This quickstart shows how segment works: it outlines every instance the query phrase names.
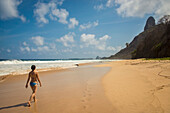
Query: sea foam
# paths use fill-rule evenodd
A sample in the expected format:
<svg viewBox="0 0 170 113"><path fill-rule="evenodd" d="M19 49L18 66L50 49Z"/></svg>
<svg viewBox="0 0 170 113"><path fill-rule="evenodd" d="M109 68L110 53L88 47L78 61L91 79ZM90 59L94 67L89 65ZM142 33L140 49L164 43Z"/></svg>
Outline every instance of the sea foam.
<svg viewBox="0 0 170 113"><path fill-rule="evenodd" d="M29 72L30 70L31 65L36 65L37 69L40 71L46 71L55 69L60 68L73 68L78 66L75 64L88 63L102 62L109 61L114 61L112 60L47 60L43 61L39 60L29 60L25 61L21 60L3 60L5 61L0 61L0 76L7 75L14 75L25 74Z"/></svg>

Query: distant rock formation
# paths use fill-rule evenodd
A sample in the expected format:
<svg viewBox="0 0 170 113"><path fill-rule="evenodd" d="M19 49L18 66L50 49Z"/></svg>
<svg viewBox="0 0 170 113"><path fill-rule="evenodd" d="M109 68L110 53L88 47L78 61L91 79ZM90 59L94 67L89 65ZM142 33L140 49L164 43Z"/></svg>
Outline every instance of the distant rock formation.
<svg viewBox="0 0 170 113"><path fill-rule="evenodd" d="M101 59L98 55L96 58L97 59Z"/></svg>
<svg viewBox="0 0 170 113"><path fill-rule="evenodd" d="M170 57L170 22L168 22L165 24L163 24L155 25L155 20L151 17L149 17L146 23L145 30L134 38L133 40L129 45L129 46L121 50L117 53L114 55L109 56L111 57L106 57L103 59L124 59L141 58L157 58L166 57Z"/></svg>
<svg viewBox="0 0 170 113"><path fill-rule="evenodd" d="M147 20L146 24L144 28L144 31L154 26L155 26L155 20L151 15Z"/></svg>

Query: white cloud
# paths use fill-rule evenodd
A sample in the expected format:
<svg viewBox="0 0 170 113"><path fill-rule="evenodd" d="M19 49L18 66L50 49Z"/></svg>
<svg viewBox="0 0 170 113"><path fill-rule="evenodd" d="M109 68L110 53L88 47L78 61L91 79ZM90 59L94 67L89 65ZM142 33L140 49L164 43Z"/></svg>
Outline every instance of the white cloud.
<svg viewBox="0 0 170 113"><path fill-rule="evenodd" d="M170 1L168 0L149 0L145 1L141 0L115 0L115 3L120 6L116 9L118 14L124 17L143 17L147 14L153 14L157 17L163 17L161 16L170 14Z"/></svg>
<svg viewBox="0 0 170 113"><path fill-rule="evenodd" d="M56 39L57 42L61 42L65 47L72 47L73 46L75 33L73 32L71 32L58 39Z"/></svg>
<svg viewBox="0 0 170 113"><path fill-rule="evenodd" d="M37 36L30 38L34 41L32 42L38 46L40 46L44 45L44 38L40 36Z"/></svg>
<svg viewBox="0 0 170 113"><path fill-rule="evenodd" d="M23 51L26 49L22 47L21 48L20 46L20 50Z"/></svg>
<svg viewBox="0 0 170 113"><path fill-rule="evenodd" d="M161 3L160 4L159 8L155 11L155 15L157 15L159 17L163 17L165 15L170 15L170 0L160 0Z"/></svg>
<svg viewBox="0 0 170 113"><path fill-rule="evenodd" d="M55 20L56 22L57 19L58 18L51 15L53 14L49 14L49 16L51 20Z"/></svg>
<svg viewBox="0 0 170 113"><path fill-rule="evenodd" d="M64 0L53 0L56 1L57 4L61 6L63 4Z"/></svg>
<svg viewBox="0 0 170 113"><path fill-rule="evenodd" d="M49 51L49 47L48 46L44 46L42 47L38 47L37 50L40 51Z"/></svg>
<svg viewBox="0 0 170 113"><path fill-rule="evenodd" d="M154 15L155 17L159 18L164 16L165 15L170 15L170 0L145 0L147 1L139 0L106 0L108 1L104 4L94 6L94 9L99 10L105 9L106 8L110 8L114 6L114 5L116 6L116 10L118 14L124 17L143 17L148 14Z"/></svg>
<svg viewBox="0 0 170 113"><path fill-rule="evenodd" d="M37 49L34 48L30 49L34 52L37 52Z"/></svg>
<svg viewBox="0 0 170 113"><path fill-rule="evenodd" d="M109 39L111 39L111 37L107 35L103 35L105 36L99 38L99 45L96 46L96 48L98 48L100 50L106 50L106 41Z"/></svg>
<svg viewBox="0 0 170 113"><path fill-rule="evenodd" d="M22 52L25 51L30 52L30 48L28 47L20 47L20 49Z"/></svg>
<svg viewBox="0 0 170 113"><path fill-rule="evenodd" d="M22 15L18 17L24 22L26 22L26 18Z"/></svg>
<svg viewBox="0 0 170 113"><path fill-rule="evenodd" d="M57 5L62 5L63 1L63 0L59 1L52 1L48 3L43 3L39 2L35 5L36 7L35 11L34 9L34 14L38 23L42 24L46 24L49 23L49 19L47 17L49 16L51 20L56 20L54 21L59 20L57 21L63 24L67 24L68 23L67 18L69 16L69 12L65 9L59 9L58 10Z"/></svg>
<svg viewBox="0 0 170 113"><path fill-rule="evenodd" d="M26 19L23 15L19 15L18 9L17 8L22 2L22 0L0 0L0 19L5 20L11 19L14 18L18 18L22 20L24 23L26 20Z"/></svg>
<svg viewBox="0 0 170 113"><path fill-rule="evenodd" d="M25 46L29 45L25 42L23 42L23 45Z"/></svg>
<svg viewBox="0 0 170 113"><path fill-rule="evenodd" d="M89 28L98 26L99 22L98 24L98 21L93 21L95 22L90 23L92 22L87 22L89 23L85 24L80 25L80 30L82 30L89 29Z"/></svg>
<svg viewBox="0 0 170 113"><path fill-rule="evenodd" d="M49 47L47 46L40 46L36 48L31 48L32 52L38 52L36 51L43 52L50 51Z"/></svg>
<svg viewBox="0 0 170 113"><path fill-rule="evenodd" d="M53 16L55 16L59 18L59 22L65 24L67 24L69 22L66 20L69 14L69 12L65 9L55 9L53 10L52 11Z"/></svg>
<svg viewBox="0 0 170 113"><path fill-rule="evenodd" d="M36 6L36 9L34 10L34 14L36 17L37 22L40 23L45 23L45 24L49 22L48 19L45 18L45 15L49 12L49 8L48 4L38 2L35 6Z"/></svg>
<svg viewBox="0 0 170 113"><path fill-rule="evenodd" d="M56 49L56 44L54 43L50 43L49 45L50 49Z"/></svg>
<svg viewBox="0 0 170 113"><path fill-rule="evenodd" d="M56 52L56 44L54 43L45 43L44 45L44 37L38 36L34 37L31 38L31 39L36 46L37 47L32 47L31 50L33 52L38 52L36 51L43 52L49 51L53 52L51 51ZM23 44L25 44L24 42ZM28 45L27 43L26 45Z"/></svg>
<svg viewBox="0 0 170 113"><path fill-rule="evenodd" d="M114 4L114 0L108 0L106 4L106 7L112 7Z"/></svg>
<svg viewBox="0 0 170 113"><path fill-rule="evenodd" d="M68 28L71 29L71 28L75 28L76 25L77 27L79 23L77 19L76 21L76 18L70 18L70 23L68 24Z"/></svg>
<svg viewBox="0 0 170 113"><path fill-rule="evenodd" d="M105 36L99 38L100 41L105 41L109 39L111 39L111 37L107 35L103 35Z"/></svg>
<svg viewBox="0 0 170 113"><path fill-rule="evenodd" d="M107 35L103 35L105 36L98 38L100 39L95 38L95 35L93 34L82 34L80 38L81 42L83 42L84 46L82 45L80 45L80 48L91 46L94 46L96 49L104 51L105 50L110 50L108 51L113 50L114 50L113 47L109 46L110 47L107 47L106 42L108 39L111 39L111 37Z"/></svg>
<svg viewBox="0 0 170 113"><path fill-rule="evenodd" d="M26 49L29 53L30 49L29 47L25 47L25 51Z"/></svg>
<svg viewBox="0 0 170 113"><path fill-rule="evenodd" d="M7 52L10 53L12 51L9 49L7 49Z"/></svg>
<svg viewBox="0 0 170 113"><path fill-rule="evenodd" d="M106 48L108 49L106 50L112 51L116 51L116 48L111 46L110 46Z"/></svg>
<svg viewBox="0 0 170 113"><path fill-rule="evenodd" d="M29 46L25 41L22 43L24 47L20 47L20 50L23 52L40 52L41 53L46 52L50 52L57 53L56 46L57 45L53 42L54 43L44 43L44 37L38 36L34 36L36 37L32 37L31 39L34 44L35 45L33 45L29 47Z"/></svg>
<svg viewBox="0 0 170 113"><path fill-rule="evenodd" d="M72 49L67 48L67 49L62 50L62 52L67 53L68 52L72 52Z"/></svg>
<svg viewBox="0 0 170 113"><path fill-rule="evenodd" d="M81 40L81 42L83 42L87 48L89 45L98 45L99 41L98 43L97 39L95 39L95 35L93 34L82 34L80 38Z"/></svg>
<svg viewBox="0 0 170 113"><path fill-rule="evenodd" d="M104 9L104 5L102 4L98 5L95 5L94 8L95 9L99 11Z"/></svg>
<svg viewBox="0 0 170 113"><path fill-rule="evenodd" d="M44 37L38 36L34 36L36 37L32 37L31 39L34 44L33 46L29 47L27 43L24 41L23 44L24 47L20 47L20 50L23 52L42 52L40 53L44 52L48 52L46 51L51 52L57 53L55 52L57 52L56 49L56 44L54 43L45 43L44 45Z"/></svg>
<svg viewBox="0 0 170 113"><path fill-rule="evenodd" d="M114 5L114 0L107 0L107 2L105 3L101 3L100 5L96 5L95 4L94 9L99 11L104 9L113 7Z"/></svg>

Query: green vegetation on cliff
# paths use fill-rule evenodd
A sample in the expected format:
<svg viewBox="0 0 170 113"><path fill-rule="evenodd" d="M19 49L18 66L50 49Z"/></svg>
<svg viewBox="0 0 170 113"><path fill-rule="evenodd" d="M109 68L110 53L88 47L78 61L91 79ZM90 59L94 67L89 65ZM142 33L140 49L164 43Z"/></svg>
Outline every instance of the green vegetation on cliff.
<svg viewBox="0 0 170 113"><path fill-rule="evenodd" d="M166 57L164 58L146 58L143 60L170 60L170 57Z"/></svg>

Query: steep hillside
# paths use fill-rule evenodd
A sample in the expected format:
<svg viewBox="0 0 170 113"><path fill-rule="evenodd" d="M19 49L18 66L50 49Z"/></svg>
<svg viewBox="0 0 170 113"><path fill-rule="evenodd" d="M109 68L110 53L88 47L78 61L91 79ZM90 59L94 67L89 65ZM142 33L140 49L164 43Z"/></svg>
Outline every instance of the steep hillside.
<svg viewBox="0 0 170 113"><path fill-rule="evenodd" d="M134 52L132 56L132 58L155 58L170 57L170 24L161 24L154 27L155 28L150 29L147 31L147 35L145 36L144 40L141 41L139 45L138 45L136 50Z"/></svg>
<svg viewBox="0 0 170 113"><path fill-rule="evenodd" d="M151 58L170 57L170 24L164 24L162 23L158 25L155 25L155 21L153 17L149 17L147 21L143 32L136 36L130 44L125 48L121 50L117 53L114 55L109 56L111 57L107 57L110 59L123 59L140 58Z"/></svg>
<svg viewBox="0 0 170 113"><path fill-rule="evenodd" d="M133 40L129 45L129 46L121 50L117 53L116 54L109 57L109 59L131 59L132 58L132 54L131 53L136 50L137 47L140 43L141 42L145 39L143 38L148 34L145 32L143 32L141 33L133 39Z"/></svg>

